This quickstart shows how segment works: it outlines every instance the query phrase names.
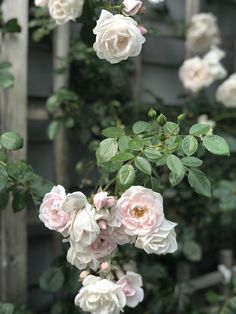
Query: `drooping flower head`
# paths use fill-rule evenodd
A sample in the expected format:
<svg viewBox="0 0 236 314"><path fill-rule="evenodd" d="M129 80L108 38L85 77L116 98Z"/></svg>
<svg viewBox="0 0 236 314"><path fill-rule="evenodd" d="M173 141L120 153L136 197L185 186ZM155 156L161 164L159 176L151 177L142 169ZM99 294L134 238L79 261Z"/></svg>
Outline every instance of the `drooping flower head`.
<svg viewBox="0 0 236 314"><path fill-rule="evenodd" d="M83 286L79 292L75 299L75 304L81 307L83 311L89 312L92 314L118 314L122 311L126 304L126 298L121 286L109 280L94 276L90 275L83 281Z"/></svg>
<svg viewBox="0 0 236 314"><path fill-rule="evenodd" d="M145 41L145 39L138 27L137 23L132 18L128 17L118 14L114 15L106 10L102 10L101 14L96 26L93 31L96 36L96 41L93 47L99 59L105 59L111 63L114 64L127 59L130 57L134 57L139 55L142 49L142 45Z"/></svg>

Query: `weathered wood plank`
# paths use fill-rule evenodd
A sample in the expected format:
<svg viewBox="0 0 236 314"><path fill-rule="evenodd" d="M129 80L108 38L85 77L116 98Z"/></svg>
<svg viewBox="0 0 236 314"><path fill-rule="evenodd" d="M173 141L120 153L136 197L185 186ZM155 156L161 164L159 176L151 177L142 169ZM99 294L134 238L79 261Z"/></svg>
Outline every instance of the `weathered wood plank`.
<svg viewBox="0 0 236 314"><path fill-rule="evenodd" d="M59 133L53 143L54 179L54 183L63 185L66 189L69 186L68 181L68 173L67 169L68 157L68 141L65 129L61 129ZM69 55L70 43L70 24L68 23L57 28L54 34L54 40L53 63L54 71L61 67L62 61L68 59ZM64 87L68 87L69 79L69 66L66 67L62 74L54 74L53 81L53 91L55 92ZM55 256L61 253L61 237L55 233L54 235L53 248Z"/></svg>
<svg viewBox="0 0 236 314"><path fill-rule="evenodd" d="M15 35L6 34L2 40L0 56L1 60L6 60L12 63L12 71L15 77L15 87L5 92L1 92L0 105L0 132L12 130L19 132L24 138L26 143L26 122L27 100L27 56L28 34L28 0L5 0L3 3L3 11L4 19L17 18L22 28L22 33ZM26 272L27 262L27 243L26 220L26 211L14 214L10 206L0 215L0 297L1 301L13 302L22 304L26 302L27 280ZM13 154L11 158L18 159L25 158L26 154L26 144L23 149Z"/></svg>
<svg viewBox="0 0 236 314"><path fill-rule="evenodd" d="M67 187L68 183L67 179L68 177L66 169L67 159L67 154L66 143L67 143L65 131L63 128L56 138L54 142L54 161L55 165L54 172L54 177L55 183L61 184ZM70 24L68 23L58 27L54 34L54 50L53 55L54 70L58 69L61 65L61 61L67 59L69 55L70 35ZM55 92L64 87L68 87L69 71L69 67L63 71L63 74L54 74L53 81L53 91Z"/></svg>

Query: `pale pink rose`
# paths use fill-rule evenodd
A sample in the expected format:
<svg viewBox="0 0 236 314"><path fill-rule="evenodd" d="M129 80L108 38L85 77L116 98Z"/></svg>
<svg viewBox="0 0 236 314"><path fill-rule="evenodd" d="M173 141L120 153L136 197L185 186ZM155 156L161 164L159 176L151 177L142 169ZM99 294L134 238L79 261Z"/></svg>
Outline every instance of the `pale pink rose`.
<svg viewBox="0 0 236 314"><path fill-rule="evenodd" d="M140 186L133 186L125 192L117 202L116 211L116 220L120 221L120 225L123 225L125 233L129 235L144 235L149 233L156 228L161 224L164 218L163 207L163 200L160 194L155 192L150 189Z"/></svg>
<svg viewBox="0 0 236 314"><path fill-rule="evenodd" d="M95 240L91 245L87 247L87 251L95 258L98 259L109 258L113 256L114 256L115 251L116 253L117 246L116 242L115 242L108 231L104 230L102 230Z"/></svg>
<svg viewBox="0 0 236 314"><path fill-rule="evenodd" d="M70 245L71 245L67 253L67 261L71 264L75 266L80 270L88 269L89 268L95 271L99 269L100 262L93 254L88 251L88 247L84 247L77 243L70 240Z"/></svg>
<svg viewBox="0 0 236 314"><path fill-rule="evenodd" d="M107 192L100 192L96 194L95 194L93 198L95 207L99 210L103 208L111 208L115 206L116 205L116 201L115 197L111 196L110 195L109 197Z"/></svg>
<svg viewBox="0 0 236 314"><path fill-rule="evenodd" d="M49 0L35 0L34 3L35 1L35 6L42 7L47 7L49 2Z"/></svg>
<svg viewBox="0 0 236 314"><path fill-rule="evenodd" d="M75 242L70 239L70 247L67 253L67 258L68 262L75 266L80 270L88 269L89 268L95 271L98 270L101 263L106 261L114 256L116 252L117 245L108 232L105 230L99 234L94 242L90 245L86 247L81 245L80 242Z"/></svg>
<svg viewBox="0 0 236 314"><path fill-rule="evenodd" d="M123 2L124 8L122 12L124 15L129 16L133 16L139 13L139 12L143 5L142 1L138 0L124 0Z"/></svg>
<svg viewBox="0 0 236 314"><path fill-rule="evenodd" d="M133 308L137 306L139 302L143 301L144 293L142 288L142 280L141 275L138 274L133 272L127 272L126 276L121 277L117 284L120 285L126 297L126 305Z"/></svg>
<svg viewBox="0 0 236 314"><path fill-rule="evenodd" d="M54 186L52 190L48 193L46 194L40 207L39 213L39 217L41 221L45 224L45 226L51 230L54 230L59 232L66 236L68 235L68 231L71 218L71 213L67 212L65 212L62 208L62 206L66 198L65 188L60 185L57 186Z"/></svg>
<svg viewBox="0 0 236 314"><path fill-rule="evenodd" d="M158 255L170 253L174 253L177 249L178 247L176 239L176 234L174 230L175 226L176 228L176 223L174 223L166 219L164 219L164 220L160 226L155 230L146 235L142 236L138 236L136 241L135 246L142 249L148 254L158 254Z"/></svg>

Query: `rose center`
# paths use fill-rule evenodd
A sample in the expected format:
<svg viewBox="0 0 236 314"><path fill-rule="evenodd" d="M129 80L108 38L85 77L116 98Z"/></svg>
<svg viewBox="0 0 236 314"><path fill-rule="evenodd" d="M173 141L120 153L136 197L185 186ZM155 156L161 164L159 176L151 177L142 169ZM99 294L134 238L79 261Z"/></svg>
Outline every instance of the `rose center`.
<svg viewBox="0 0 236 314"><path fill-rule="evenodd" d="M131 215L136 218L140 219L141 218L148 212L148 208L144 207L136 207L131 210Z"/></svg>

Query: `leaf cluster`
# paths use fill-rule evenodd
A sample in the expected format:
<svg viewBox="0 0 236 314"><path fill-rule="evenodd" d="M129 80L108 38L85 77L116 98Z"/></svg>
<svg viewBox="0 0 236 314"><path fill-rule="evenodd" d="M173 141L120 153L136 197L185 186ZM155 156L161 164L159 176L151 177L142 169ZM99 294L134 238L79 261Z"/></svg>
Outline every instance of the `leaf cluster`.
<svg viewBox="0 0 236 314"><path fill-rule="evenodd" d="M133 185L138 185L140 181L146 186L158 191L160 188L161 174L165 171L169 172L169 182L172 187L178 186L186 176L190 186L199 194L209 197L211 196L211 184L201 168L203 161L200 157L203 149L215 155L229 155L229 148L227 142L221 137L217 135L208 135L211 126L197 123L190 128L188 134L181 134L181 122L182 116L179 117L177 122L168 121L164 115L160 114L158 117L149 122L141 121L134 123L131 129L123 129L119 127L111 127L106 129L102 132L106 139L101 142L96 152L97 162L102 169L116 177L116 191L121 192Z"/></svg>
<svg viewBox="0 0 236 314"><path fill-rule="evenodd" d="M31 166L30 166L24 161L13 161L9 162L8 157L11 151L18 150L23 147L23 140L21 136L17 133L13 132L5 132L0 137L0 210L3 210L8 204L10 199L14 213L25 209L29 201L32 201L36 204L38 204L45 194L51 189L52 185L47 181L40 177L39 175L35 174Z"/></svg>

